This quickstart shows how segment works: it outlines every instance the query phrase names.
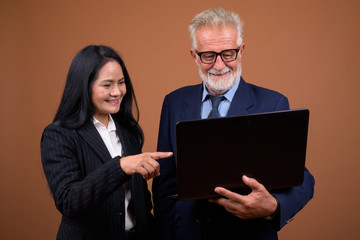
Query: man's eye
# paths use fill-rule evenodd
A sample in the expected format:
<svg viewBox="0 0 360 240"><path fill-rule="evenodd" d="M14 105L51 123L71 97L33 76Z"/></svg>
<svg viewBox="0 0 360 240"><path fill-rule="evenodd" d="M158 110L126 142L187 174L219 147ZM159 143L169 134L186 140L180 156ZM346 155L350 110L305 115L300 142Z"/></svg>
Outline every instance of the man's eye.
<svg viewBox="0 0 360 240"><path fill-rule="evenodd" d="M203 54L203 56L202 54L203 58L208 59L212 59L214 56L214 54Z"/></svg>
<svg viewBox="0 0 360 240"><path fill-rule="evenodd" d="M223 55L223 58L226 59L232 59L233 57L233 55Z"/></svg>

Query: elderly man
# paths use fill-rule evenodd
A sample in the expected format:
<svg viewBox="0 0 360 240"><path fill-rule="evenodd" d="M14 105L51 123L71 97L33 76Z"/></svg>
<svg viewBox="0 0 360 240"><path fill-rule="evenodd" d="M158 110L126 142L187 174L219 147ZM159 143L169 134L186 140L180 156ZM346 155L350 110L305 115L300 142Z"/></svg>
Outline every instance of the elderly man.
<svg viewBox="0 0 360 240"><path fill-rule="evenodd" d="M178 121L214 117L231 116L290 109L287 98L280 93L253 85L245 82L241 75L241 61L245 45L242 39L242 23L238 15L223 9L218 8L206 10L195 16L189 27L192 44L191 55L198 68L203 83L198 85L183 87L167 95L164 101L161 116L158 143L158 151L175 152L175 126ZM303 185L279 191L268 192L265 187L255 180L244 175L242 181L251 188L252 192L243 195L221 188L214 189L222 198L205 200L183 201L168 198L169 195L176 193L177 188L175 155L169 159L160 159L161 175L154 179L153 186L154 210L158 239L184 239L188 240L195 239L277 239L277 232L299 212L312 197L314 190L314 177L304 168L304 180Z"/></svg>

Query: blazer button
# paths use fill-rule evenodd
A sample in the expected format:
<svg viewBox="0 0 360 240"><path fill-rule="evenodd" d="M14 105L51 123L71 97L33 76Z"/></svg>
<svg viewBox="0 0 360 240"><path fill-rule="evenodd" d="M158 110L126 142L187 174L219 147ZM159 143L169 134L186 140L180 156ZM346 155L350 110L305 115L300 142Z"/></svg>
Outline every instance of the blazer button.
<svg viewBox="0 0 360 240"><path fill-rule="evenodd" d="M121 212L116 213L121 216L124 214Z"/></svg>

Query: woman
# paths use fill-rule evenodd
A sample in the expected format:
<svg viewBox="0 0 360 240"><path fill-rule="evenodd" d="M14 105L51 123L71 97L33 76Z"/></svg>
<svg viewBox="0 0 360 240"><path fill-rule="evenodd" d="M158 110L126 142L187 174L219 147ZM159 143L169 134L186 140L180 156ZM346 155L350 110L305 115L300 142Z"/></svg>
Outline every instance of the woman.
<svg viewBox="0 0 360 240"><path fill-rule="evenodd" d="M62 214L62 219L58 232L57 239L147 239L152 238L151 232L152 216L151 212L152 206L146 180L159 175L159 166L156 159L168 157L173 154L157 152L140 154L143 144L143 132L132 114L134 106L138 117L138 110L132 85L124 63L115 51L108 47L91 45L84 48L76 55L70 67L62 99L53 123L46 127L43 133L41 144L42 164L57 208Z"/></svg>

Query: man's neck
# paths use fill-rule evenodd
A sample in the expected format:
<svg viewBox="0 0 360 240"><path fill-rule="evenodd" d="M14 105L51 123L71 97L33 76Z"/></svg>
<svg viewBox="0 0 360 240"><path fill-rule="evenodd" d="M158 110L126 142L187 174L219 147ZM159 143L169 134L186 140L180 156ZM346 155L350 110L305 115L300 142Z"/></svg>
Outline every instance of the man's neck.
<svg viewBox="0 0 360 240"><path fill-rule="evenodd" d="M220 93L217 93L212 91L207 87L206 86L207 91L213 95L217 96L227 94L225 93L229 91L228 90Z"/></svg>

